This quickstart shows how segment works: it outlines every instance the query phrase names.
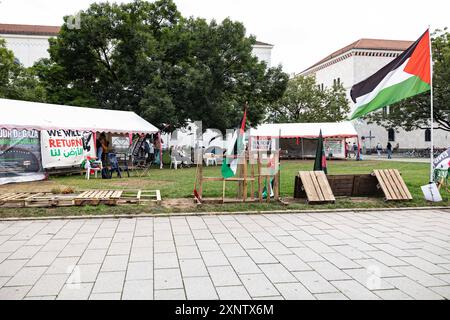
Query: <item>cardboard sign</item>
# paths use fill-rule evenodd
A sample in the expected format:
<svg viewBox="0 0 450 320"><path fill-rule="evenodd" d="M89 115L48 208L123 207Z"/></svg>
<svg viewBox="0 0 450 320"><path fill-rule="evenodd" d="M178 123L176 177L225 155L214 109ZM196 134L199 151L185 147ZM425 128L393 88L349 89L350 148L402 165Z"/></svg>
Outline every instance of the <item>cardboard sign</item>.
<svg viewBox="0 0 450 320"><path fill-rule="evenodd" d="M442 201L442 198L438 189L435 183L431 183L423 186L421 186L421 188L425 198L427 201L438 202Z"/></svg>
<svg viewBox="0 0 450 320"><path fill-rule="evenodd" d="M95 146L93 133L88 131L68 130L41 130L41 147L42 163L44 168L63 167L77 166L81 164L84 159L88 156L95 157Z"/></svg>

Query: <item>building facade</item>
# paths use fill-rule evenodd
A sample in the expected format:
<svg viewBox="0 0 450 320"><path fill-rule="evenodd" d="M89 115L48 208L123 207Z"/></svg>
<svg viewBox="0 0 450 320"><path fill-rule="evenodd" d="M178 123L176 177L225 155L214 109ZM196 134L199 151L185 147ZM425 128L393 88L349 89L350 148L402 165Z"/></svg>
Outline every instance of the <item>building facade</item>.
<svg viewBox="0 0 450 320"><path fill-rule="evenodd" d="M6 43L6 47L11 50L12 50L16 58L26 67L30 67L38 60L42 58L48 58L49 56L48 51L49 45L48 41L50 37L55 37L58 33L61 27L53 26L23 25L13 24L0 24L0 38L4 39Z"/></svg>
<svg viewBox="0 0 450 320"><path fill-rule="evenodd" d="M60 29L59 26L22 25L17 24L0 24L0 37L5 40L7 48L13 51L16 58L26 67L30 67L39 59L49 57L48 51L49 45L48 41L50 37L56 37ZM271 53L273 45L264 42L256 41L253 47L253 54L260 60L266 62L267 66L271 67Z"/></svg>
<svg viewBox="0 0 450 320"><path fill-rule="evenodd" d="M338 83L342 84L346 91L351 107L351 113L354 109L354 104L350 97L350 90L353 85L365 79L380 69L398 56L414 42L410 41L372 39L360 39L343 48L336 51L300 73L300 75L307 76L315 76L317 84L321 88L331 87L334 83ZM362 120L355 120L354 125L360 137L364 137L363 144L367 149L374 148L379 142L384 148L389 141L394 147L398 145L399 150L420 149L425 149L430 147L430 139L429 130L421 129L407 132L400 128L393 128L388 130L375 124L368 124ZM450 133L440 130L434 130L434 146L441 148L448 147L450 140ZM377 112L389 112L389 107Z"/></svg>

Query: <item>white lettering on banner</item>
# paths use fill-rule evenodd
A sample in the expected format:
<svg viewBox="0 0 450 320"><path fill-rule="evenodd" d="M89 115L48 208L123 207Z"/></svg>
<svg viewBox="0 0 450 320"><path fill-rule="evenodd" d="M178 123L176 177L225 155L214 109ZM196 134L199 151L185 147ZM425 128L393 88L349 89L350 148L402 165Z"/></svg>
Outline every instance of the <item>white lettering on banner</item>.
<svg viewBox="0 0 450 320"><path fill-rule="evenodd" d="M95 155L94 138L93 133L88 131L68 130L41 130L41 147L42 163L44 168L60 167L77 166L81 164L85 157L89 156L94 157Z"/></svg>

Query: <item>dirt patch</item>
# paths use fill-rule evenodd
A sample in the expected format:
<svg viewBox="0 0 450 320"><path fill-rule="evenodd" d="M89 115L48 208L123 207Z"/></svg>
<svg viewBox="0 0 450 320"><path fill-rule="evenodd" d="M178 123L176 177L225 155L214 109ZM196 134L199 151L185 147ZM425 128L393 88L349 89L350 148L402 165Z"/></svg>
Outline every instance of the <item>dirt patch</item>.
<svg viewBox="0 0 450 320"><path fill-rule="evenodd" d="M193 199L183 198L178 198L174 199L163 199L161 202L161 206L167 208L187 209L191 209L196 207L195 203L194 203Z"/></svg>
<svg viewBox="0 0 450 320"><path fill-rule="evenodd" d="M123 178L123 180L117 180L111 181L108 185L116 187L122 187L125 189L141 189L146 188L147 190L149 185L153 185L158 186L170 184L171 182L159 180L151 180L131 179Z"/></svg>
<svg viewBox="0 0 450 320"><path fill-rule="evenodd" d="M0 186L0 193L19 192L51 192L52 188L57 188L62 189L66 186L51 180L43 180L45 181L26 182L22 183L18 183L8 184Z"/></svg>

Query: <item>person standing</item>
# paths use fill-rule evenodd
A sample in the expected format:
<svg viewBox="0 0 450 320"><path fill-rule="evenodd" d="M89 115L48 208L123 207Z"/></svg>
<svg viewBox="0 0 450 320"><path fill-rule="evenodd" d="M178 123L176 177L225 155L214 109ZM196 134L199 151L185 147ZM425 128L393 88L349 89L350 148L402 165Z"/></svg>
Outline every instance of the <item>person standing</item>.
<svg viewBox="0 0 450 320"><path fill-rule="evenodd" d="M386 150L387 148L388 159L391 159L392 157L392 146L390 142L388 142L387 145Z"/></svg>
<svg viewBox="0 0 450 320"><path fill-rule="evenodd" d="M345 159L349 158L348 157L348 146L347 141L346 143L344 139L344 151Z"/></svg>
<svg viewBox="0 0 450 320"><path fill-rule="evenodd" d="M353 148L353 152L355 157L355 160L358 156L358 147L354 141L352 148Z"/></svg>
<svg viewBox="0 0 450 320"><path fill-rule="evenodd" d="M380 143L378 141L377 147L376 145L376 150L379 157L381 156L382 147Z"/></svg>

